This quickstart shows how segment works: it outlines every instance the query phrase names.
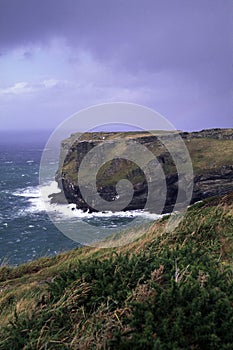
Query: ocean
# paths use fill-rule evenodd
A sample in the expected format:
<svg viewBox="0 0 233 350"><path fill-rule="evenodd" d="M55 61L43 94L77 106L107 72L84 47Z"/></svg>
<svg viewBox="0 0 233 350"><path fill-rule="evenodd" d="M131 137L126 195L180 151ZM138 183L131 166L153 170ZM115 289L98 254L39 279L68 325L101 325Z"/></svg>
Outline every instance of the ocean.
<svg viewBox="0 0 233 350"><path fill-rule="evenodd" d="M61 252L69 250L80 246L81 244L70 239L57 228L52 221L45 208L41 195L39 181L39 170L42 153L49 135L49 132L27 133L23 132L19 133L1 132L0 135L0 264L18 265L45 256L53 256ZM73 210L70 205L59 205L54 211L57 216L57 220L76 220L76 224L78 225L85 221L97 227L115 227L124 228L133 217L138 217L138 224L156 219L155 215L151 215L142 211L118 213L113 214L109 213L99 213L91 214ZM50 182L45 185L53 191L55 183Z"/></svg>

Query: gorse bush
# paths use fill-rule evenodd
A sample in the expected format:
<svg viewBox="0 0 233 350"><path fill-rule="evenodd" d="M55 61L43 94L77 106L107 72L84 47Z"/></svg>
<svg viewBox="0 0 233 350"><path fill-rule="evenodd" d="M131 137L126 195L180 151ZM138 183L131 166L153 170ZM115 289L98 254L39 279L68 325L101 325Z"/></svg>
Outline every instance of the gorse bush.
<svg viewBox="0 0 233 350"><path fill-rule="evenodd" d="M188 210L185 221L173 232L160 235L152 235L152 239L146 241L144 248L138 253L112 252L109 257L81 259L51 280L46 285L36 306L29 312L16 312L10 322L0 330L0 349L136 349L214 349L233 349L233 293L232 250L232 217L224 208L204 207L199 205Z"/></svg>
<svg viewBox="0 0 233 350"><path fill-rule="evenodd" d="M220 268L220 264L214 259L196 250L190 245L183 248L172 250L166 250L157 255L153 254L152 250L131 257L120 255L102 261L96 260L78 264L77 269L58 276L48 287L50 298L31 317L15 315L15 320L4 330L8 333L7 344L16 349L25 348L37 348L37 343L44 325L43 337L51 343L50 348L63 348L54 341L59 340L61 332L67 334L66 339L67 344L72 341L75 323L79 322L81 311L89 317L104 305L108 307L108 313L118 309L130 308L130 316L121 319L122 326L113 330L112 337L106 345L110 348L155 349L185 349L189 348L206 349L229 349L233 342L233 338L231 330L233 325L232 294L233 286L231 272L225 268ZM143 299L137 300L137 290L141 286L147 286ZM153 273L163 266L160 278L156 280L152 278ZM126 338L120 331L128 326L132 329ZM2 343L1 348L6 348L6 344Z"/></svg>

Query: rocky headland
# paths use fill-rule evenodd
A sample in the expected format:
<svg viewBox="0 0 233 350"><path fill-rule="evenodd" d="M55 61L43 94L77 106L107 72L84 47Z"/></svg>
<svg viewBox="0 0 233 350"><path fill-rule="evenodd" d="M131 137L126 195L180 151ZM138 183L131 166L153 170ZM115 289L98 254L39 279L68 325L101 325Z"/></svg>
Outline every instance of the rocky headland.
<svg viewBox="0 0 233 350"><path fill-rule="evenodd" d="M193 169L193 177L185 178L185 174L181 173L178 174L175 162L166 146L170 141L174 143L177 133L173 132L102 132L79 134L73 134L61 143L60 164L56 176L56 180L62 192L50 195L52 203L74 203L78 209L94 211L98 200L92 199L92 205L88 204L81 194L78 175L80 164L88 153L96 147L96 150L83 177L84 181L85 192L91 196L94 190L90 175L94 171L101 160L101 145L107 145L113 153L112 159L102 165L99 169L96 179L96 188L100 197L110 203L117 199L118 194L116 186L120 180L126 179L131 182L133 189L133 196L131 202L122 210L144 209L147 200L149 181L140 167L125 157L125 149L134 142L139 143L154 154L157 161L154 166L160 165L165 175L166 187L166 199L164 204L163 213L171 212L177 199L179 179L184 177L186 186L193 186L191 204L209 197L224 195L233 190L233 160L232 156L233 146L233 129L210 129L194 132L179 132L179 136L183 139L191 158ZM156 212L156 198L162 195L163 188L158 179L153 179L156 189L154 194L155 202L149 210ZM122 149L118 147L117 152L117 158L114 154L118 140L122 141ZM183 155L182 150L177 149L176 157L182 159ZM184 168L187 160L184 158ZM184 201L186 201L184 189ZM109 210L106 205L105 210Z"/></svg>

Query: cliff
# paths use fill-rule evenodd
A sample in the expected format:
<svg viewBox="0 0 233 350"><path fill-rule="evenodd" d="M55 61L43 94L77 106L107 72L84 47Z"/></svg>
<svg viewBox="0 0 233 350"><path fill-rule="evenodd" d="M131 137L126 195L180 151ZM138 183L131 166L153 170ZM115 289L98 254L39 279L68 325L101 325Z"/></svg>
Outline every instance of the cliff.
<svg viewBox="0 0 233 350"><path fill-rule="evenodd" d="M93 207L85 201L80 191L78 174L81 162L90 151L101 145L107 145L108 151L113 154L112 158L99 169L96 179L96 188L100 196L110 203L116 199L118 194L116 187L117 183L123 179L129 180L133 187L133 198L123 210L143 209L147 200L149 182L141 168L133 162L124 158L125 149L135 141L153 153L160 164L165 175L167 196L162 212L171 212L176 201L178 190L178 176L176 166L172 157L168 150L164 145L164 139L169 144L169 139L174 140L176 133L172 132L155 132L151 133L142 131L143 132L100 132L80 134L74 134L62 142L61 147L60 165L56 175L56 180L61 192L51 196L51 202L70 203L75 203L78 208L93 211L98 201L93 201ZM233 190L233 164L232 160L233 142L233 129L210 129L197 132L180 132L179 134L185 143L192 161L194 175L193 179L186 179L187 186L194 185L191 203L210 197L218 195L223 195ZM102 158L100 147L91 159L88 168L83 176L85 191L91 196L95 189L91 183L91 173L95 171ZM161 196L164 189L160 183L156 183L157 179L153 179L157 189L153 198ZM117 150L117 158L114 154L116 150L116 143L122 140L122 144ZM178 150L175 155L180 158L184 155ZM156 204L148 209L156 212ZM182 177L183 173L178 175Z"/></svg>

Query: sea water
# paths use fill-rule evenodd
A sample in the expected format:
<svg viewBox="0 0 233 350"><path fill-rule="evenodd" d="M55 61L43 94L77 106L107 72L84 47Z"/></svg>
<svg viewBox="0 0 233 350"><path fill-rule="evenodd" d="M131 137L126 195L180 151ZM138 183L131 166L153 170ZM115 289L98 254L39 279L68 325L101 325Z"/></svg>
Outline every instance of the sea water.
<svg viewBox="0 0 233 350"><path fill-rule="evenodd" d="M0 265L7 264L16 265L33 260L40 257L47 256L52 256L64 251L69 250L73 248L80 247L80 243L70 239L65 235L54 225L49 216L41 197L39 181L39 171L41 156L49 133L41 133L39 136L35 137L28 133L13 134L0 132L0 137ZM155 215L150 215L141 211L129 212L113 213L84 213L80 210L73 210L75 205L60 205L56 207L57 220L63 220L64 217L72 219L75 215L76 220L85 221L97 227L115 227L124 228L132 217L139 217L139 222L150 221L156 219ZM56 183L52 181L46 184L51 193L56 189ZM55 207L51 205L51 210Z"/></svg>

